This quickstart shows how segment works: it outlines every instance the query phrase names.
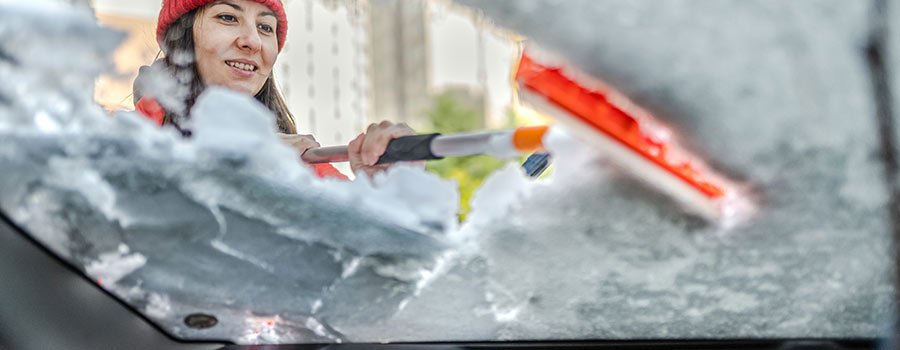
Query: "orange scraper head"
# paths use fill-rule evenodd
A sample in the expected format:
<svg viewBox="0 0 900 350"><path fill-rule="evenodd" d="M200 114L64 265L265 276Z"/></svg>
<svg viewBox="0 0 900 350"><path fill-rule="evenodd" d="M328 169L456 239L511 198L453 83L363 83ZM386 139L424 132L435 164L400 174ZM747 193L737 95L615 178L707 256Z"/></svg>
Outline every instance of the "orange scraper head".
<svg viewBox="0 0 900 350"><path fill-rule="evenodd" d="M748 201L740 195L736 185L707 167L697 158L677 144L670 129L606 84L573 70L566 68L564 64L541 64L527 52L522 55L515 76L522 99L552 116L578 138L608 155L615 161L645 181L671 195L694 211L709 219L728 225L743 220L750 206Z"/></svg>

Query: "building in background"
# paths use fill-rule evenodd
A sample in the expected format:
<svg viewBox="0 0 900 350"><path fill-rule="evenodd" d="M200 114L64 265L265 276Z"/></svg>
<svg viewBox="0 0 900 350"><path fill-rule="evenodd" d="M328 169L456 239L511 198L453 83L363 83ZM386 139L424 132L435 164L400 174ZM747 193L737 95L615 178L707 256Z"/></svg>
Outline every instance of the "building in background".
<svg viewBox="0 0 900 350"><path fill-rule="evenodd" d="M428 129L426 114L432 107L433 98L450 89L455 96L466 96L461 102L477 101L485 117L485 126L492 128L505 126L512 97L511 70L519 53L519 38L516 34L500 31L475 12L446 0L368 0L370 9L371 76L375 119L401 120L418 129Z"/></svg>
<svg viewBox="0 0 900 350"><path fill-rule="evenodd" d="M429 30L430 92L432 96L440 95L442 91L449 89L455 90L468 89L471 96L482 96L486 128L498 128L507 126L509 110L513 101L511 80L512 70L519 54L521 38L516 34L502 31L495 27L481 15L470 9L448 1L432 0L429 7L428 24Z"/></svg>
<svg viewBox="0 0 900 350"><path fill-rule="evenodd" d="M417 0L370 0L370 19L369 36L371 44L371 66L374 103L374 116L376 120L394 120L406 122L415 129L426 129L430 127L423 116L432 104L429 92L429 68L428 51L429 39L427 22L428 2Z"/></svg>
<svg viewBox="0 0 900 350"><path fill-rule="evenodd" d="M294 115L299 132L313 134L322 145L348 144L372 119L372 96L370 87L368 21L365 15L369 11L367 1L355 1L342 4L329 1L290 1L285 4L289 23L288 39L276 65L277 81Z"/></svg>

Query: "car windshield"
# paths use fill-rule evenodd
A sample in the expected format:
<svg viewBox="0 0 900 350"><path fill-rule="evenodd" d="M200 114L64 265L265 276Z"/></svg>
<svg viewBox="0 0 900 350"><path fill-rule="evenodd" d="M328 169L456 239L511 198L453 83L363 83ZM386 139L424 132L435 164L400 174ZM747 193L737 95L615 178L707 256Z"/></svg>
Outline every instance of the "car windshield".
<svg viewBox="0 0 900 350"><path fill-rule="evenodd" d="M274 69L300 134L314 134L322 146L345 145L371 123L386 119L409 124L419 133L457 134L490 131L487 155L398 165L371 177L337 165L349 180L321 177L278 138L270 110L252 98L220 87L208 87L192 106L186 130L158 126L133 109L132 85L140 69L160 57L154 34L160 1L37 1L0 4L0 211L50 250L178 339L231 341L240 344L595 339L876 338L887 329L894 305L892 233L900 224L890 205L896 200L898 130L892 120L891 69L900 57L896 25L900 9L884 10L882 2L741 0L709 2L659 1L454 1L425 0L285 1L290 33ZM507 129L550 125L536 154L494 151ZM163 106L177 105L178 78L153 76L143 82ZM549 156L550 169L532 166Z"/></svg>

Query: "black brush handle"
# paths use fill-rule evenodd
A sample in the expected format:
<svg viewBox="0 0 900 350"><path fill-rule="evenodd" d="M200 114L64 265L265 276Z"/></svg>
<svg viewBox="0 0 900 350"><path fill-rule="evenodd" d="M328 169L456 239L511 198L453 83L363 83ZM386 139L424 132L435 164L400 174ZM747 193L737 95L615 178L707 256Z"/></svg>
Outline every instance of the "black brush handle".
<svg viewBox="0 0 900 350"><path fill-rule="evenodd" d="M404 136L394 139L389 142L385 151L376 164L383 164L401 161L413 161L441 159L444 157L434 155L431 150L431 144L434 139L441 134L435 133L429 134Z"/></svg>

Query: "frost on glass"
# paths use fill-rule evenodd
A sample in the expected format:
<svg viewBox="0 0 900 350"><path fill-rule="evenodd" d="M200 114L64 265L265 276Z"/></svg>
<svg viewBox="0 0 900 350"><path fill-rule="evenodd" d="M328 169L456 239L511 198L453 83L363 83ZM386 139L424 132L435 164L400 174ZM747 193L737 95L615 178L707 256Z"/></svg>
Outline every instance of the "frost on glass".
<svg viewBox="0 0 900 350"><path fill-rule="evenodd" d="M879 159L872 156L877 138L864 68L855 50L864 30L864 4L830 1L783 6L775 1L660 4L652 1L583 3L575 7L552 1L474 3L499 23L521 32L587 73L604 78L682 132L689 145L718 169L752 187L761 212L744 226L726 232L687 214L670 200L612 167L605 158L560 131L546 140L557 165L550 180L530 181L514 163L492 175L475 196L468 222L456 224L457 196L455 184L407 166L374 178L346 182L317 179L276 137L271 115L248 97L212 88L194 105L191 140L168 128L158 128L132 112L108 115L90 101L93 78L110 67L110 55L122 36L97 26L90 15L54 3L0 4L0 105L0 208L41 242L175 336L190 339L225 339L237 343L620 338L873 337L888 317L890 297L887 215ZM210 329L189 329L182 320L191 313L214 314L220 322Z"/></svg>
<svg viewBox="0 0 900 350"><path fill-rule="evenodd" d="M131 111L108 115L90 101L93 78L110 66L110 56L122 35L97 27L91 15L49 2L25 6L4 5L0 33L3 38L1 69L12 84L3 84L0 108L0 159L3 211L58 254L178 336L254 342L340 341L346 337L330 325L331 318L362 322L386 318L419 290L450 244L444 232L456 229L456 186L418 169L400 167L383 175L351 182L321 180L298 162L298 155L278 141L272 115L249 97L219 89L209 89L193 106L193 137L188 141L169 128L160 129ZM200 332L187 329L181 320L193 311L214 314L221 320L215 329ZM52 52L67 52L65 61L53 56Z"/></svg>

